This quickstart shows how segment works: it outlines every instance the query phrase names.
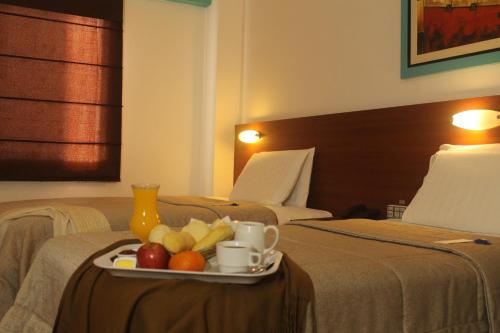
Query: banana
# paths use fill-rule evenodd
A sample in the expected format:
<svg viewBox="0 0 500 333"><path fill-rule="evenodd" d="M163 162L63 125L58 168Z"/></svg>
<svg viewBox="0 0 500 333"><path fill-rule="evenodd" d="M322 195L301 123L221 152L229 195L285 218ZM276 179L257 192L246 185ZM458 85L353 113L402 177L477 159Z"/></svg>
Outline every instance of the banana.
<svg viewBox="0 0 500 333"><path fill-rule="evenodd" d="M218 218L219 219L214 220L211 226L211 229L213 229L223 226L227 225L226 224L223 220Z"/></svg>
<svg viewBox="0 0 500 333"><path fill-rule="evenodd" d="M222 225L215 228L210 231L207 235L197 242L192 249L194 251L206 251L210 250L214 248L217 242L225 240L232 238L234 233L230 227L226 225Z"/></svg>

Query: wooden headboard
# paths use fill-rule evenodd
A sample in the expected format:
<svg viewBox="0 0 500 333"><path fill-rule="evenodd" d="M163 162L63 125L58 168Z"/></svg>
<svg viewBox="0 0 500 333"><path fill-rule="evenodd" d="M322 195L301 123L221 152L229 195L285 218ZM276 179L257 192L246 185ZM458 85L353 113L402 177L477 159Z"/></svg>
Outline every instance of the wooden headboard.
<svg viewBox="0 0 500 333"><path fill-rule="evenodd" d="M457 144L480 144L500 142L500 127L484 131L468 131L451 125L452 114L469 109L484 109L500 110L500 96L485 97L369 110L245 124L236 126L234 179L236 179L249 158L254 152L316 147L308 206L312 208L323 209L338 212L358 203L362 203L385 212L387 204L397 204L400 199L409 203L421 185L428 168L430 156L444 143ZM255 129L263 133L263 139L255 144L246 144L237 140L237 134L246 129Z"/></svg>

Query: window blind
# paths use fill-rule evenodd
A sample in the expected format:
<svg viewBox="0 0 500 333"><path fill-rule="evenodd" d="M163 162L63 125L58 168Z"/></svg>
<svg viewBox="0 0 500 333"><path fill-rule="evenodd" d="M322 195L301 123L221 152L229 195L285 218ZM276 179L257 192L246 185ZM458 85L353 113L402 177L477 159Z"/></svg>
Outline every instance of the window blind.
<svg viewBox="0 0 500 333"><path fill-rule="evenodd" d="M121 126L122 76L122 0L83 0L74 1L60 0L14 1L0 0L0 180L75 180L116 181L120 179Z"/></svg>

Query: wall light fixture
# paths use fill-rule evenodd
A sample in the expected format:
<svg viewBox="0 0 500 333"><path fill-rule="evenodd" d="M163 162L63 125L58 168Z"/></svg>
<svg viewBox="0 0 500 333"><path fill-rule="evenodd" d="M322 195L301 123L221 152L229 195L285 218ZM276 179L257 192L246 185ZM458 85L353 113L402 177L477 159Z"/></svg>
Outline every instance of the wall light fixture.
<svg viewBox="0 0 500 333"><path fill-rule="evenodd" d="M458 127L470 130L483 130L490 129L495 127L500 126L500 112L493 110L479 109L481 110L469 110L458 113L452 116L453 119L452 124Z"/></svg>
<svg viewBox="0 0 500 333"><path fill-rule="evenodd" d="M238 138L241 142L248 143L254 143L260 141L262 138L262 134L259 132L255 130L246 130L239 133Z"/></svg>

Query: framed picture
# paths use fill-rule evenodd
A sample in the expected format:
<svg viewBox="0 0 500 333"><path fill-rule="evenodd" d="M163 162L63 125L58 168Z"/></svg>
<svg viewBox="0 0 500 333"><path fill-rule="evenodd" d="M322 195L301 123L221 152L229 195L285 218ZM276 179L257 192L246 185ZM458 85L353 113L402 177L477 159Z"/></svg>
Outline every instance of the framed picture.
<svg viewBox="0 0 500 333"><path fill-rule="evenodd" d="M402 10L401 20L402 24L401 35L401 77L404 78L500 61L500 0L402 0L401 6Z"/></svg>
<svg viewBox="0 0 500 333"><path fill-rule="evenodd" d="M169 0L171 1L185 3L194 5L203 7L207 7L211 4L212 0Z"/></svg>

